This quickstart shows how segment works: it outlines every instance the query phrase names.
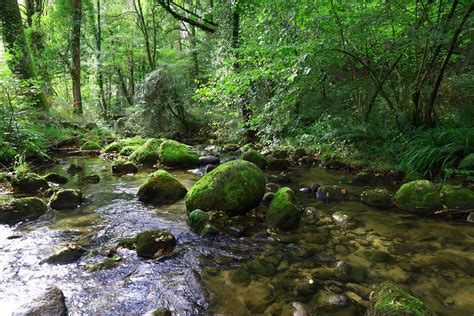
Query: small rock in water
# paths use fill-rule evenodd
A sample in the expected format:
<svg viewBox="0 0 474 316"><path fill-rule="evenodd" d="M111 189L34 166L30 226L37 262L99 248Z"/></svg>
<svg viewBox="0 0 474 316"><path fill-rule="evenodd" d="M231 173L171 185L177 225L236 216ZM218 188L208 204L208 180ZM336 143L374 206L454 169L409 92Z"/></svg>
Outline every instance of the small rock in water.
<svg viewBox="0 0 474 316"><path fill-rule="evenodd" d="M55 286L54 287L48 288L44 294L39 297L35 299L30 303L21 307L19 311L15 312L15 314L28 315L44 315L67 316L67 308L65 304L65 298L63 292Z"/></svg>
<svg viewBox="0 0 474 316"><path fill-rule="evenodd" d="M83 171L83 168L75 164L71 164L67 170L67 172L71 174L75 174L80 172Z"/></svg>
<svg viewBox="0 0 474 316"><path fill-rule="evenodd" d="M52 209L60 210L67 209L73 209L78 207L82 202L82 191L75 189L64 189L58 191L54 193L50 200L49 205Z"/></svg>
<svg viewBox="0 0 474 316"><path fill-rule="evenodd" d="M50 173L45 176L44 177L45 180L56 184L65 184L69 181L68 180L66 177L56 173Z"/></svg>
<svg viewBox="0 0 474 316"><path fill-rule="evenodd" d="M309 194L311 193L311 189L310 188L302 187L304 188L300 188L299 191L300 192L304 194Z"/></svg>
<svg viewBox="0 0 474 316"><path fill-rule="evenodd" d="M215 156L207 155L209 156L203 156L199 158L199 164L202 166L211 165L215 165L220 163L220 158Z"/></svg>
<svg viewBox="0 0 474 316"><path fill-rule="evenodd" d="M209 164L205 166L204 172L207 173L211 172L213 170L217 167L217 165Z"/></svg>
<svg viewBox="0 0 474 316"><path fill-rule="evenodd" d="M348 215L342 211L337 211L331 215L333 220L336 224L340 224L344 225L348 223L350 219L349 215Z"/></svg>
<svg viewBox="0 0 474 316"><path fill-rule="evenodd" d="M42 261L42 263L55 264L67 264L72 263L78 260L86 251L84 248L79 245L75 244L70 244L65 247L59 251L59 252L52 255L46 259Z"/></svg>
<svg viewBox="0 0 474 316"><path fill-rule="evenodd" d="M266 205L268 206L271 202L275 195L276 194L272 192L269 192L265 193L262 199L261 204Z"/></svg>
<svg viewBox="0 0 474 316"><path fill-rule="evenodd" d="M79 180L79 182L93 184L99 183L100 181L100 177L97 175L90 175L88 176L80 177Z"/></svg>
<svg viewBox="0 0 474 316"><path fill-rule="evenodd" d="M266 191L271 192L277 192L281 187L281 185L276 183L267 183L266 186Z"/></svg>

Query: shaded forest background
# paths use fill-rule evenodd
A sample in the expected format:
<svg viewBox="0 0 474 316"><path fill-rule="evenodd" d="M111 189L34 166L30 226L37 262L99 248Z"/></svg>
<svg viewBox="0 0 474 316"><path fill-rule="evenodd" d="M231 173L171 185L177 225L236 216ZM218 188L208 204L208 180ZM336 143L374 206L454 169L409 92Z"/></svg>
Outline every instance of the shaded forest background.
<svg viewBox="0 0 474 316"><path fill-rule="evenodd" d="M1 0L2 37L0 49L1 150L0 161L6 168L25 159L44 159L48 148L86 140L95 140L104 144L117 134L168 137L189 140L216 139L220 142L253 142L263 147L303 147L320 155L321 159L342 161L355 167L418 173L445 178L460 175L472 180L473 174L465 158L474 152L474 1L424 0L403 1L235 0Z"/></svg>

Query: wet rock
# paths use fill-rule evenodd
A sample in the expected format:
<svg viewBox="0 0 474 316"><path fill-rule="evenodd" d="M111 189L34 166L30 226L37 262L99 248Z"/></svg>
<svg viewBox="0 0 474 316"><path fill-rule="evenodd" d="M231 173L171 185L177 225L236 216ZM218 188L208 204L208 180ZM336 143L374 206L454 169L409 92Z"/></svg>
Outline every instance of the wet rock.
<svg viewBox="0 0 474 316"><path fill-rule="evenodd" d="M82 177L79 178L79 182L84 183L92 184L96 184L100 182L100 176L96 175L90 175Z"/></svg>
<svg viewBox="0 0 474 316"><path fill-rule="evenodd" d="M251 149L256 150L255 146L253 145L255 144L249 143L241 147L241 152L243 152L243 153Z"/></svg>
<svg viewBox="0 0 474 316"><path fill-rule="evenodd" d="M316 208L314 207L308 207L304 209L303 221L307 224L313 224L317 222L318 218L318 213Z"/></svg>
<svg viewBox="0 0 474 316"><path fill-rule="evenodd" d="M204 211L219 210L232 215L244 214L260 204L265 191L265 178L262 171L254 164L246 161L236 160L219 165L216 169L205 175L190 189L186 196L186 207L188 211L199 209Z"/></svg>
<svg viewBox="0 0 474 316"><path fill-rule="evenodd" d="M474 212L470 212L467 218L467 221L470 223L474 223Z"/></svg>
<svg viewBox="0 0 474 316"><path fill-rule="evenodd" d="M236 269L231 271L231 273L230 278L232 282L245 286L247 286L251 281L251 275L248 271L248 270L242 267L240 267Z"/></svg>
<svg viewBox="0 0 474 316"><path fill-rule="evenodd" d="M344 163L334 158L330 158L329 160L325 161L323 165L324 165L325 168L336 170L340 170L344 169L345 166Z"/></svg>
<svg viewBox="0 0 474 316"><path fill-rule="evenodd" d="M63 292L55 286L54 287L48 288L44 294L39 297L35 299L30 303L21 307L19 311L15 312L15 314L26 315L45 315L66 316L68 312L65 303L65 298Z"/></svg>
<svg viewBox="0 0 474 316"><path fill-rule="evenodd" d="M317 161L314 157L310 156L306 156L301 158L300 157L299 162L304 165L311 166Z"/></svg>
<svg viewBox="0 0 474 316"><path fill-rule="evenodd" d="M423 316L434 315L423 302L410 294L394 283L386 281L380 284L374 292L370 296L369 307L366 314L367 316L390 315L421 315Z"/></svg>
<svg viewBox="0 0 474 316"><path fill-rule="evenodd" d="M217 165L208 164L210 165L206 165L204 170L206 174L207 173L208 173L217 168Z"/></svg>
<svg viewBox="0 0 474 316"><path fill-rule="evenodd" d="M329 202L341 202L347 199L348 195L348 194L347 190L339 186L335 185L331 186L320 186L316 194L316 198L319 200Z"/></svg>
<svg viewBox="0 0 474 316"><path fill-rule="evenodd" d="M102 147L101 146L101 145L94 141L87 141L81 146L81 150L84 151L100 151Z"/></svg>
<svg viewBox="0 0 474 316"><path fill-rule="evenodd" d="M358 283L362 283L365 281L367 273L367 268L366 270L367 263L364 259L360 261L354 259L358 257L350 256L350 261L337 261L335 271L337 277L339 280L356 282Z"/></svg>
<svg viewBox="0 0 474 316"><path fill-rule="evenodd" d="M172 315L171 311L163 307L160 307L146 313L144 316L172 316Z"/></svg>
<svg viewBox="0 0 474 316"><path fill-rule="evenodd" d="M317 183L313 183L311 186L311 189L312 193L316 195L318 190L319 190L320 186L321 185Z"/></svg>
<svg viewBox="0 0 474 316"><path fill-rule="evenodd" d="M213 156L207 155L209 156L205 156L199 157L199 163L201 166L212 165L218 165L220 162L220 158L215 156Z"/></svg>
<svg viewBox="0 0 474 316"><path fill-rule="evenodd" d="M162 143L165 139L149 138L143 145L136 147L134 151L130 154L129 158L132 162L140 164L152 164L157 162L159 158L159 149Z"/></svg>
<svg viewBox="0 0 474 316"><path fill-rule="evenodd" d="M285 150L276 150L272 152L272 157L276 159L287 159L289 156L288 152Z"/></svg>
<svg viewBox="0 0 474 316"><path fill-rule="evenodd" d="M376 207L383 208L389 208L393 205L392 202L392 197L388 192L387 190L383 189L370 189L372 190L367 190L362 193L361 196L361 201L365 204Z"/></svg>
<svg viewBox="0 0 474 316"><path fill-rule="evenodd" d="M361 311L359 306L356 304L344 294L336 294L323 290L314 296L309 305L312 307L312 313L315 315L354 315L359 315Z"/></svg>
<svg viewBox="0 0 474 316"><path fill-rule="evenodd" d="M189 213L188 218L188 224L193 231L197 233L201 234L205 228L209 223L209 215L201 210L197 209Z"/></svg>
<svg viewBox="0 0 474 316"><path fill-rule="evenodd" d="M304 188L300 188L299 191L300 192L303 194L308 194L312 193L311 188L303 187Z"/></svg>
<svg viewBox="0 0 474 316"><path fill-rule="evenodd" d="M166 204L173 203L183 198L187 192L186 188L171 174L164 170L158 170L150 175L150 176L140 187L137 194L139 200L145 202L155 204Z"/></svg>
<svg viewBox="0 0 474 316"><path fill-rule="evenodd" d="M263 197L261 203L264 205L268 205L266 206L270 205L270 204L273 199L275 195L276 194L272 192L268 192L266 193L265 193Z"/></svg>
<svg viewBox="0 0 474 316"><path fill-rule="evenodd" d="M79 245L75 244L70 244L63 248L58 252L54 254L42 261L42 263L55 264L59 264L59 265L72 263L78 260L86 251L84 248Z"/></svg>
<svg viewBox="0 0 474 316"><path fill-rule="evenodd" d="M474 191L460 186L449 185L447 184L442 186L441 192L442 200L444 205L449 209L474 209Z"/></svg>
<svg viewBox="0 0 474 316"><path fill-rule="evenodd" d="M253 163L263 170L267 167L268 163L267 159L264 155L257 151L253 149L252 149L245 151L242 155L242 159Z"/></svg>
<svg viewBox="0 0 474 316"><path fill-rule="evenodd" d="M311 270L311 274L314 280L322 280L331 279L335 278L336 272L335 268L327 267L321 267Z"/></svg>
<svg viewBox="0 0 474 316"><path fill-rule="evenodd" d="M474 170L474 153L471 153L462 159L459 164L458 167L460 169Z"/></svg>
<svg viewBox="0 0 474 316"><path fill-rule="evenodd" d="M244 302L248 310L253 314L263 314L267 306L268 306L275 301L276 297L274 288L270 284L256 283L251 283L248 287L243 290L241 294Z"/></svg>
<svg viewBox="0 0 474 316"><path fill-rule="evenodd" d="M288 173L286 172L281 172L281 173L274 175L268 175L267 178L267 182L271 182L281 184L287 184L291 182L291 180Z"/></svg>
<svg viewBox="0 0 474 316"><path fill-rule="evenodd" d="M227 144L224 146L224 150L230 152L234 152L238 150L239 148L239 146L235 144Z"/></svg>
<svg viewBox="0 0 474 316"><path fill-rule="evenodd" d="M166 140L160 145L159 154L160 160L164 165L172 167L179 167L184 168L198 166L199 164L199 159L198 155L191 147L173 140Z"/></svg>
<svg viewBox="0 0 474 316"><path fill-rule="evenodd" d="M265 277L270 277L275 276L277 272L276 268L274 264L268 260L264 258L258 258L248 264L248 268L252 273Z"/></svg>
<svg viewBox="0 0 474 316"><path fill-rule="evenodd" d="M46 204L41 199L34 197L27 197L13 200L10 204L0 205L0 224L14 224L22 221L35 219L47 212L48 208Z"/></svg>
<svg viewBox="0 0 474 316"><path fill-rule="evenodd" d="M56 173L50 173L46 175L45 174L44 178L46 181L51 182L57 184L66 184L68 181L67 177L64 176Z"/></svg>
<svg viewBox="0 0 474 316"><path fill-rule="evenodd" d="M302 214L302 210L297 204L296 196L294 192L288 187L284 187L279 190L275 195L271 203L267 212L266 219L266 223L269 227L286 230L287 229L292 229L297 227L301 218Z"/></svg>
<svg viewBox="0 0 474 316"><path fill-rule="evenodd" d="M284 170L288 169L291 165L290 161L287 159L278 159L272 158L268 160L268 169L273 170Z"/></svg>
<svg viewBox="0 0 474 316"><path fill-rule="evenodd" d="M349 215L344 211L336 211L331 216L334 223L340 225L347 225L350 223L351 219Z"/></svg>
<svg viewBox="0 0 474 316"><path fill-rule="evenodd" d="M137 234L136 239L136 251L138 256L143 258L150 259L155 259L161 257L166 254L173 251L176 245L176 240L174 236L170 233L157 230L149 230Z"/></svg>
<svg viewBox="0 0 474 316"><path fill-rule="evenodd" d="M404 210L416 212L417 214L424 215L431 214L438 210L440 210L443 206L438 188L435 184L427 180L417 180L402 185L395 195L395 200L398 207Z"/></svg>
<svg viewBox="0 0 474 316"><path fill-rule="evenodd" d="M126 160L122 159L118 159L113 161L112 166L112 173L115 174L119 175L124 174L136 173L138 172L138 168L133 162Z"/></svg>
<svg viewBox="0 0 474 316"><path fill-rule="evenodd" d="M42 177L34 173L28 173L22 174L16 176L12 178L11 184L14 191L20 193L30 193L30 194L45 190L49 188L48 182Z"/></svg>
<svg viewBox="0 0 474 316"><path fill-rule="evenodd" d="M60 210L77 208L82 202L82 194L81 190L75 189L61 189L53 194L50 200L49 205L52 209Z"/></svg>
<svg viewBox="0 0 474 316"><path fill-rule="evenodd" d="M375 182L373 181L375 180L373 175L369 173L363 172L358 172L354 178L351 180L352 184L359 186L366 186L370 185Z"/></svg>
<svg viewBox="0 0 474 316"><path fill-rule="evenodd" d="M281 185L276 183L273 183L269 182L271 183L266 183L266 190L267 192L271 192L275 193L282 187Z"/></svg>
<svg viewBox="0 0 474 316"><path fill-rule="evenodd" d="M307 153L305 149L303 148L299 148L294 151L293 156L295 159L299 159L307 155Z"/></svg>
<svg viewBox="0 0 474 316"><path fill-rule="evenodd" d="M83 171L83 168L75 164L72 164L68 167L67 172L70 174L75 174Z"/></svg>

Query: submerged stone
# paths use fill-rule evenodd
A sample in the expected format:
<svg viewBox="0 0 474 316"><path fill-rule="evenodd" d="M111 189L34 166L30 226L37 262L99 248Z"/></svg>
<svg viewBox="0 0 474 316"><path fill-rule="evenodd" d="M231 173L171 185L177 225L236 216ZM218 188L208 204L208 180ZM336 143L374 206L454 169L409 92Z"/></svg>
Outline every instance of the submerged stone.
<svg viewBox="0 0 474 316"><path fill-rule="evenodd" d="M370 304L366 314L368 316L397 315L404 315L423 316L434 315L422 301L410 294L394 283L386 281L379 285L375 291L370 294Z"/></svg>
<svg viewBox="0 0 474 316"><path fill-rule="evenodd" d="M444 205L449 209L474 209L474 191L460 186L448 185L447 184L442 186L441 193L441 197Z"/></svg>
<svg viewBox="0 0 474 316"><path fill-rule="evenodd" d="M157 230L149 230L137 234L136 239L136 251L138 256L144 258L149 259L153 259L161 257L167 253L173 251L176 245L176 240L174 236L170 233Z"/></svg>
<svg viewBox="0 0 474 316"><path fill-rule="evenodd" d="M436 211L442 209L443 205L441 200L439 188L433 183L427 180L417 180L402 185L398 191L396 192L395 199L397 206L403 210L412 211L422 214L431 214Z"/></svg>
<svg viewBox="0 0 474 316"><path fill-rule="evenodd" d="M67 170L68 173L71 174L75 174L83 171L83 168L82 167L75 164L71 164Z"/></svg>
<svg viewBox="0 0 474 316"><path fill-rule="evenodd" d="M189 212L198 209L205 211L219 210L232 214L243 214L258 206L265 192L265 178L262 171L254 164L246 161L236 160L222 164L212 171L204 175L189 191L186 196L186 207Z"/></svg>
<svg viewBox="0 0 474 316"><path fill-rule="evenodd" d="M347 190L339 186L335 185L331 186L320 186L316 194L316 198L319 200L329 202L341 202L347 199L348 195L348 194Z"/></svg>
<svg viewBox="0 0 474 316"><path fill-rule="evenodd" d="M292 229L297 227L301 218L302 214L302 210L297 204L296 195L289 187L284 187L278 190L271 202L266 215L266 224L270 227L280 229Z"/></svg>
<svg viewBox="0 0 474 316"><path fill-rule="evenodd" d="M173 176L165 170L158 170L151 175L140 187L138 191L137 195L140 201L156 204L164 204L173 203L181 199L186 195L187 191L185 187Z"/></svg>
<svg viewBox="0 0 474 316"><path fill-rule="evenodd" d="M133 162L126 160L122 159L118 159L112 162L112 173L115 174L119 174L117 175L123 174L136 173L138 172L138 168Z"/></svg>
<svg viewBox="0 0 474 316"><path fill-rule="evenodd" d="M96 175L89 175L87 176L81 177L79 178L79 182L84 183L95 184L100 182L100 176Z"/></svg>
<svg viewBox="0 0 474 316"><path fill-rule="evenodd" d="M15 314L26 315L45 315L66 316L68 312L65 302L65 298L63 293L60 289L55 286L47 289L45 293L35 299L30 303L21 307L19 311L15 312Z"/></svg>
<svg viewBox="0 0 474 316"><path fill-rule="evenodd" d="M77 189L63 189L54 193L50 200L49 205L52 209L60 210L67 209L73 209L78 207L82 202L82 192Z"/></svg>
<svg viewBox="0 0 474 316"><path fill-rule="evenodd" d="M68 181L67 177L64 176L56 173L50 173L46 175L45 174L44 178L46 181L58 184L66 184Z"/></svg>
<svg viewBox="0 0 474 316"><path fill-rule="evenodd" d="M372 190L367 190L362 193L361 196L361 201L365 204L376 207L383 208L390 208L392 205L392 198L388 191L384 189L370 189Z"/></svg>
<svg viewBox="0 0 474 316"><path fill-rule="evenodd" d="M267 159L264 155L257 151L253 149L249 149L242 154L242 159L253 163L258 166L262 170L266 168L268 164L268 160Z"/></svg>
<svg viewBox="0 0 474 316"><path fill-rule="evenodd" d="M27 197L13 200L11 203L4 205L0 205L0 224L14 224L22 221L35 219L47 212L48 208L45 202L38 198L34 197Z"/></svg>
<svg viewBox="0 0 474 316"><path fill-rule="evenodd" d="M159 154L160 160L164 165L172 167L191 167L199 165L199 159L198 155L191 147L176 141L172 140L165 140L160 146L159 150Z"/></svg>
<svg viewBox="0 0 474 316"><path fill-rule="evenodd" d="M27 173L25 174L21 174L13 177L11 183L13 190L19 193L36 193L40 191L45 190L49 188L48 182L42 177L34 173Z"/></svg>

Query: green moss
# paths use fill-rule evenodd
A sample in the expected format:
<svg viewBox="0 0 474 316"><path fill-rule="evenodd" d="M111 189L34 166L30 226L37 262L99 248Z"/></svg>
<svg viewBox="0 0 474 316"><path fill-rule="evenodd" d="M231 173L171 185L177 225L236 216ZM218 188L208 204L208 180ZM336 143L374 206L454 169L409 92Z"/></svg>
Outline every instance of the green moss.
<svg viewBox="0 0 474 316"><path fill-rule="evenodd" d="M411 295L395 284L390 282L384 282L371 294L370 301L370 305L367 311L367 316L403 316L407 315L416 316L423 316L434 315L422 301Z"/></svg>
<svg viewBox="0 0 474 316"><path fill-rule="evenodd" d="M384 189L370 189L372 190L367 190L362 193L361 196L361 201L366 204L371 206L383 208L388 208L393 205L392 204L392 198L388 191Z"/></svg>
<svg viewBox="0 0 474 316"><path fill-rule="evenodd" d="M18 153L15 149L6 143L0 145L0 163L7 166L13 164Z"/></svg>
<svg viewBox="0 0 474 316"><path fill-rule="evenodd" d="M160 146L159 150L159 154L160 160L164 165L174 167L190 167L199 165L199 158L197 153L193 151L191 147L173 140L165 140Z"/></svg>
<svg viewBox="0 0 474 316"><path fill-rule="evenodd" d="M48 182L40 176L34 173L22 173L13 178L11 183L14 190L21 193L36 193L41 190L45 190L49 188Z"/></svg>
<svg viewBox="0 0 474 316"><path fill-rule="evenodd" d="M96 264L90 265L88 266L88 270L92 272L101 270L108 269L115 266L120 262L122 261L122 257L115 255L115 256L108 258L101 262Z"/></svg>
<svg viewBox="0 0 474 316"><path fill-rule="evenodd" d="M188 211L199 209L206 211L219 210L234 215L242 214L248 212L259 204L263 196L265 189L265 178L262 171L254 164L246 161L236 160L222 164L212 171L206 174L191 188L186 196L186 206Z"/></svg>
<svg viewBox="0 0 474 316"><path fill-rule="evenodd" d="M101 147L97 142L93 141L87 141L81 146L81 150L101 150Z"/></svg>
<svg viewBox="0 0 474 316"><path fill-rule="evenodd" d="M124 238L119 240L117 246L133 250L136 248L136 237L131 237L133 238Z"/></svg>
<svg viewBox="0 0 474 316"><path fill-rule="evenodd" d="M132 146L130 145L128 146L126 146L122 147L119 153L120 155L125 156L130 156L138 147L139 149L139 145Z"/></svg>
<svg viewBox="0 0 474 316"><path fill-rule="evenodd" d="M14 224L21 221L34 219L40 216L46 212L48 208L46 204L40 199L35 197L27 197L25 198L20 198L15 200L9 204L4 205L0 205L0 223L5 224Z"/></svg>
<svg viewBox="0 0 474 316"><path fill-rule="evenodd" d="M442 200L444 204L449 209L474 209L474 191L464 188L460 186L447 185L443 185L441 192Z"/></svg>
<svg viewBox="0 0 474 316"><path fill-rule="evenodd" d="M156 204L160 204L173 203L185 197L187 191L185 187L175 178L171 174L164 170L158 170L151 175L140 187L137 194L138 198L142 201Z"/></svg>
<svg viewBox="0 0 474 316"><path fill-rule="evenodd" d="M403 184L396 193L395 198L398 207L405 210L430 213L437 210L441 209L443 205L442 204L438 187L433 183L427 180L418 180Z"/></svg>
<svg viewBox="0 0 474 316"><path fill-rule="evenodd" d="M421 174L422 173L415 172L411 172L406 174L403 180L404 183L413 182L411 181L422 180L426 178Z"/></svg>
<svg viewBox="0 0 474 316"><path fill-rule="evenodd" d="M138 136L134 136L136 137L123 139L114 142L105 147L102 151L105 153L118 152L120 152L123 148L128 146L135 149L142 145L146 142L146 140ZM133 150L129 153L132 154Z"/></svg>
<svg viewBox="0 0 474 316"><path fill-rule="evenodd" d="M123 159L118 159L113 161L112 166L112 172L115 174L123 174L134 173L138 172L138 167L133 163L127 160Z"/></svg>
<svg viewBox="0 0 474 316"><path fill-rule="evenodd" d="M147 140L144 145L140 146L130 155L129 159L136 163L154 163L158 160L159 156L159 150L161 143L165 140L161 139L157 139L153 138Z"/></svg>
<svg viewBox="0 0 474 316"><path fill-rule="evenodd" d="M56 173L49 173L43 177L46 181L58 184L66 184L68 181L67 177L64 176Z"/></svg>
<svg viewBox="0 0 474 316"><path fill-rule="evenodd" d="M302 210L297 204L296 195L289 187L284 187L278 190L271 202L268 210L266 216L266 223L269 227L273 228L284 229L292 229L298 226L300 220L302 215Z"/></svg>
<svg viewBox="0 0 474 316"><path fill-rule="evenodd" d="M176 245L176 239L172 234L165 232L157 230L149 230L137 234L136 239L136 247L137 255L143 258L157 258L163 255L168 252L172 251Z"/></svg>
<svg viewBox="0 0 474 316"><path fill-rule="evenodd" d="M67 209L72 209L76 208L81 204L82 200L82 192L77 189L64 189L58 191L54 193L50 200L49 205L52 209L60 210Z"/></svg>
<svg viewBox="0 0 474 316"><path fill-rule="evenodd" d="M258 166L262 170L266 168L268 164L268 161L266 157L258 151L257 151L253 149L249 149L242 154L242 159L253 163Z"/></svg>
<svg viewBox="0 0 474 316"><path fill-rule="evenodd" d="M121 143L117 141L115 142L113 142L106 146L102 151L102 152L107 153L115 152L119 152L122 147Z"/></svg>
<svg viewBox="0 0 474 316"><path fill-rule="evenodd" d="M188 214L188 223L192 230L197 233L201 233L201 232L209 222L209 217L207 213L200 210L195 210Z"/></svg>

